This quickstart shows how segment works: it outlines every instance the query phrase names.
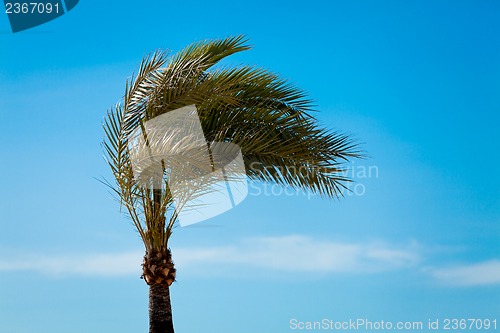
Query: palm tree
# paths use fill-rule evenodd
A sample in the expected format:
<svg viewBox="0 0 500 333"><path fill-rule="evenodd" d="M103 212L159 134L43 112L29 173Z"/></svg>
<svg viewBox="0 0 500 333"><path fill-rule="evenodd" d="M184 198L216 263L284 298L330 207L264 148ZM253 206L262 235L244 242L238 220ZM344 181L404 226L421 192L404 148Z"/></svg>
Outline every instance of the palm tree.
<svg viewBox="0 0 500 333"><path fill-rule="evenodd" d="M162 186L140 186L134 173L130 147L131 135L141 130L148 140L143 128L147 122L171 111L194 104L207 142L230 142L240 147L243 157L247 177L253 180L269 182L304 190L328 198L340 197L349 179L343 176L342 165L351 159L361 157L357 147L348 136L320 128L310 113L314 110L305 93L278 76L263 69L249 66L225 67L217 64L227 56L250 49L242 35L228 38L194 43L173 56L161 51L154 52L143 59L137 74L127 81L123 101L109 110L103 125L105 133L104 147L106 158L116 180L115 184L107 184L112 188L137 230L145 246L142 277L149 286L150 333L174 332L169 288L175 280L176 274L168 242L178 221L179 210L175 207L173 195L167 183L168 174L163 161Z"/></svg>

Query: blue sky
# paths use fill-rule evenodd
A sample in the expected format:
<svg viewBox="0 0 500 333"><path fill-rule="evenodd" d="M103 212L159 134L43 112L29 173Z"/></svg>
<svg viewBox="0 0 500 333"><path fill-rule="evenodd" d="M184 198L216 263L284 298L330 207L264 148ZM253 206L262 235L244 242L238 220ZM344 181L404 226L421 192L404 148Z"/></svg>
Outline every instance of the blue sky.
<svg viewBox="0 0 500 333"><path fill-rule="evenodd" d="M500 319L499 131L500 115L500 3L493 1L383 1L233 2L81 1L71 12L47 24L13 35L6 15L0 14L0 123L2 191L0 205L0 333L120 331L126 333L147 330L147 287L139 277L143 247L131 224L119 213L117 204L96 177L110 177L100 145L103 135L100 125L107 109L120 99L127 79L145 54L159 48L175 51L196 40L246 33L255 48L226 60L227 65L251 64L271 69L307 91L317 104L319 121L325 126L352 134L371 156L350 166L356 175L354 193L334 202L251 183L248 198L233 210L195 226L176 229L171 245L178 271L178 281L172 288L174 323L178 332L292 332L289 320L310 321L366 318L372 321L422 321L459 318Z"/></svg>

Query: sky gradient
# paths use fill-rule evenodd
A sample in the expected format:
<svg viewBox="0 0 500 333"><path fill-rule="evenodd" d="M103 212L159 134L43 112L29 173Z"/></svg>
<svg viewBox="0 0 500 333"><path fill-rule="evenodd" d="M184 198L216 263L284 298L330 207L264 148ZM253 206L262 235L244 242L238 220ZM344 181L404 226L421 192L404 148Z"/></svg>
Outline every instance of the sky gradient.
<svg viewBox="0 0 500 333"><path fill-rule="evenodd" d="M329 201L269 185L250 183L248 198L233 210L197 225L176 229L170 243L179 278L171 289L176 332L291 333L290 320L311 321L366 318L373 321L422 321L451 318L495 319L500 327L500 154L500 3L493 1L380 1L195 2L82 1L70 12L42 26L12 34L5 14L0 13L0 123L2 189L0 206L0 333L34 333L143 332L147 330L147 286L140 278L143 247L131 223L119 212L119 205L96 178L112 179L99 145L103 138L101 123L108 108L120 100L127 80L145 54L158 49L178 50L196 40L246 34L254 48L226 59L225 65L251 64L274 71L305 90L316 103L318 121L324 126L352 135L370 156L348 166L355 183L344 199Z"/></svg>

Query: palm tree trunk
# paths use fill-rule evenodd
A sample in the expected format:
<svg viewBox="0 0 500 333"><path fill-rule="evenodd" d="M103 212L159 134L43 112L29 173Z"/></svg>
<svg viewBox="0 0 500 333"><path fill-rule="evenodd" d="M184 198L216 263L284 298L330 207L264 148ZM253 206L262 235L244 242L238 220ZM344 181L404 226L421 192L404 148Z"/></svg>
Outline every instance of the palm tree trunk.
<svg viewBox="0 0 500 333"><path fill-rule="evenodd" d="M166 284L154 284L149 286L149 308L150 328L149 333L174 333L174 330L172 316L172 311L170 297L169 286Z"/></svg>

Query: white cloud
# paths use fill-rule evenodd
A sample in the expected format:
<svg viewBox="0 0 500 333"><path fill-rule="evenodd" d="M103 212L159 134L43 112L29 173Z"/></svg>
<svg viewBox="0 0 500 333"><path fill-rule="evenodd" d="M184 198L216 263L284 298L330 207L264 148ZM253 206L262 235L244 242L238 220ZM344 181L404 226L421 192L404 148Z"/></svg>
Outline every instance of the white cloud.
<svg viewBox="0 0 500 333"><path fill-rule="evenodd" d="M459 266L430 269L431 274L440 281L449 285L460 286L472 286L489 285L500 284L500 260L492 260L473 264Z"/></svg>
<svg viewBox="0 0 500 333"><path fill-rule="evenodd" d="M413 265L419 261L419 254L412 248L400 249L382 244L369 244L347 243L317 240L310 237L292 235L281 237L270 237L247 239L237 246L177 250L175 253L177 266L206 265L229 266L236 265L253 268L261 268L272 271L295 272L368 272L391 269Z"/></svg>
<svg viewBox="0 0 500 333"><path fill-rule="evenodd" d="M419 262L419 256L413 245L403 249L383 244L366 244L323 241L309 237L293 236L253 238L245 240L236 245L230 246L187 248L174 249L174 260L178 269L185 276L217 272L225 275L235 271L239 272L250 269L257 269L261 272L333 273L344 272L364 273L382 271L412 266ZM34 271L45 274L56 275L110 276L125 275L140 275L140 268L143 253L137 252L126 253L67 256L27 256L13 260L0 260L0 271Z"/></svg>
<svg viewBox="0 0 500 333"><path fill-rule="evenodd" d="M140 274L140 264L142 261L142 254L138 252L127 252L129 253L106 254L86 255L64 256L42 256L38 255L24 256L15 260L6 260L0 259L0 271L33 271L44 274L51 275L71 275L94 276L118 276L123 275Z"/></svg>
<svg viewBox="0 0 500 333"><path fill-rule="evenodd" d="M403 246L397 246L385 243L356 243L328 241L306 236L291 235L289 236L250 238L233 245L205 247L173 248L174 261L181 277L202 276L206 275L226 277L237 274L249 275L248 273L264 275L279 274L291 275L298 274L320 275L345 273L358 274L369 274L393 270L410 268L421 272L444 284L451 286L480 286L500 284L500 260L496 259L467 265L434 267L422 269L421 247L413 242ZM139 251L130 252L80 255L25 255L20 257L5 259L0 254L0 272L30 271L53 276L89 276L100 277L123 276L140 276L143 252Z"/></svg>

